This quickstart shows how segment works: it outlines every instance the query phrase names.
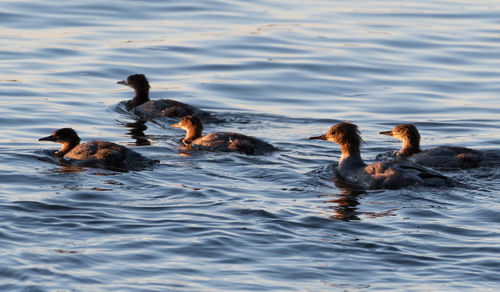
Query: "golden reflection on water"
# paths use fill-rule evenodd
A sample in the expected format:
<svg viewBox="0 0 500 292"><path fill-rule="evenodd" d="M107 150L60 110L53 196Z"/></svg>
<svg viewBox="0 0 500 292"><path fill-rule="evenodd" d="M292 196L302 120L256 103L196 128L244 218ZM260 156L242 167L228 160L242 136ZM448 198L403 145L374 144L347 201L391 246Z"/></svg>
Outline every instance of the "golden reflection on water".
<svg viewBox="0 0 500 292"><path fill-rule="evenodd" d="M362 217L375 218L391 216L395 216L395 212L399 209L395 209L395 208L379 212L363 211L358 211L360 203L359 199L362 195L367 193L365 190L358 188L338 179L334 181L336 187L341 191L337 194L326 194L320 197L331 198L322 202L327 205L326 209L333 214L329 215L331 219L344 221L361 220ZM375 202L371 202L370 205L379 205Z"/></svg>
<svg viewBox="0 0 500 292"><path fill-rule="evenodd" d="M326 194L321 196L331 198L322 202L329 205L325 208L334 213L330 216L332 219L346 221L356 220L360 220L359 215L360 213L357 206L360 204L358 198L361 194L367 193L363 190L354 188L354 187L344 182L337 180L334 181L336 187L341 191L339 194Z"/></svg>
<svg viewBox="0 0 500 292"><path fill-rule="evenodd" d="M55 172L60 173L75 173L87 171L87 168L82 167L78 166L70 165L61 165L61 167L57 169L54 170Z"/></svg>

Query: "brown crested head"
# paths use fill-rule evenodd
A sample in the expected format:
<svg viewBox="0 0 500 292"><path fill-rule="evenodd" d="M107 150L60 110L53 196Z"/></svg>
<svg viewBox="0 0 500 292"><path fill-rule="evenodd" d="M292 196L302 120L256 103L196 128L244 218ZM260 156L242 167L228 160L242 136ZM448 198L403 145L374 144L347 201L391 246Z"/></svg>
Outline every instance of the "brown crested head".
<svg viewBox="0 0 500 292"><path fill-rule="evenodd" d="M420 143L420 138L421 138L418 130L414 125L410 124L400 124L393 128L393 130L389 131L379 132L379 134L382 134L391 136L395 138L403 141L407 141L411 142L411 144L419 145Z"/></svg>
<svg viewBox="0 0 500 292"><path fill-rule="evenodd" d="M144 90L149 90L150 86L148 81L144 74L135 74L127 77L127 80L123 80L116 83L128 86L129 86L135 89Z"/></svg>
<svg viewBox="0 0 500 292"><path fill-rule="evenodd" d="M192 130L201 131L203 130L203 126L200 118L196 116L190 115L186 116L185 116L176 124L172 124L171 127L180 128L181 128L187 131L188 130Z"/></svg>
<svg viewBox="0 0 500 292"><path fill-rule="evenodd" d="M311 137L308 139L319 139L334 142L338 144L347 146L359 149L363 141L360 134L357 125L353 124L349 122L343 122L333 126L323 135L315 137Z"/></svg>
<svg viewBox="0 0 500 292"><path fill-rule="evenodd" d="M80 143L80 139L76 132L71 128L62 128L53 132L52 135L42 138L39 139L39 141L50 141L58 143L64 144L68 143L76 145Z"/></svg>

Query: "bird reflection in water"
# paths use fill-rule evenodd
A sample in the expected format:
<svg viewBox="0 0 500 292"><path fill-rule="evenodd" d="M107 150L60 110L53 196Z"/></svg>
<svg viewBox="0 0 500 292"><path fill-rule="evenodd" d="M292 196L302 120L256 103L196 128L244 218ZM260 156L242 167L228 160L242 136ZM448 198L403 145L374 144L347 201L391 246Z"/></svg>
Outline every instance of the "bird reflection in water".
<svg viewBox="0 0 500 292"><path fill-rule="evenodd" d="M328 204L328 209L333 211L332 219L346 221L357 220L361 219L357 216L361 213L357 209L359 204L358 197L362 194L367 193L363 189L357 188L345 182L338 180L334 181L336 187L341 190L340 194L326 194L322 196L327 197L333 198L323 202Z"/></svg>
<svg viewBox="0 0 500 292"><path fill-rule="evenodd" d="M87 171L88 169L84 167L67 164L61 159L61 164L59 168L55 169L54 168L54 172L59 173L74 173Z"/></svg>
<svg viewBox="0 0 500 292"><path fill-rule="evenodd" d="M145 126L146 121L144 120L137 120L134 122L125 123L125 127L129 128L129 132L127 134L131 136L131 138L136 140L135 144L136 146L140 146L151 145L151 143L146 137L144 133L144 132L147 128L146 124Z"/></svg>
<svg viewBox="0 0 500 292"><path fill-rule="evenodd" d="M54 174L55 173L73 173L84 172L88 172L90 171L92 175L109 176L111 176L117 174L117 172L129 172L126 170L122 169L108 168L104 167L104 170L110 170L109 172L105 171L95 171L95 169L79 166L68 164L65 162L61 160L60 163L61 163L60 167L53 169Z"/></svg>
<svg viewBox="0 0 500 292"><path fill-rule="evenodd" d="M333 210L333 215L331 215L331 219L344 221L361 220L360 216L368 218L376 218L390 216L395 216L395 212L399 209L395 208L378 212L358 211L358 205L360 205L359 199L360 195L367 193L364 189L351 185L344 181L337 178L334 182L336 187L340 190L340 194L326 194L321 196L332 198L323 202L328 204L327 209ZM382 202L372 202L367 204L379 206L385 204Z"/></svg>

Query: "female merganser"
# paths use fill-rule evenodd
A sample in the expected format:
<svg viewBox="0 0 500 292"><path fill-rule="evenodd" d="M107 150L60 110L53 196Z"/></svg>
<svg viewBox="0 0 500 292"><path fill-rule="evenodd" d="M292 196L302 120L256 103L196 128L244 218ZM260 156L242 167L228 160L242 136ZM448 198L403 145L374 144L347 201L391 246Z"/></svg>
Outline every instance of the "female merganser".
<svg viewBox="0 0 500 292"><path fill-rule="evenodd" d="M94 166L108 168L128 169L133 168L140 167L157 162L147 158L136 152L124 146L115 143L102 141L93 141L80 144L80 139L76 132L71 128L62 128L53 132L52 135L39 139L39 141L50 141L62 144L62 148L55 152L56 157L62 159L64 158L73 164L81 166Z"/></svg>
<svg viewBox="0 0 500 292"><path fill-rule="evenodd" d="M210 117L209 113L187 104L169 99L149 100L149 93L150 85L144 74L135 74L127 77L127 80L119 81L116 83L132 87L135 91L135 95L133 99L127 101L126 105L129 110L133 110L136 114L149 119L166 116L167 117L181 117L194 114L206 118Z"/></svg>
<svg viewBox="0 0 500 292"><path fill-rule="evenodd" d="M256 138L236 133L226 132L222 132L210 133L202 137L203 126L201 121L198 117L189 115L182 118L179 123L170 125L171 127L184 129L186 132L186 136L181 140L183 144L191 149L227 152L239 152L250 155L261 154L268 152L274 151L277 149L270 144Z"/></svg>
<svg viewBox="0 0 500 292"><path fill-rule="evenodd" d="M408 162L398 161L379 162L368 165L364 163L360 155L360 146L363 141L356 125L348 122L344 122L333 126L323 135L315 137L310 137L309 140L314 139L319 139L334 142L340 145L342 154L337 169L337 174L344 178L348 183L360 186L366 189L378 189L382 188L393 189L410 186L446 186L451 184L450 180L444 176L436 172L419 165Z"/></svg>
<svg viewBox="0 0 500 292"><path fill-rule="evenodd" d="M426 166L440 168L461 168L463 169L481 166L499 164L500 158L494 154L471 149L466 147L444 146L440 146L422 151L420 148L420 135L418 130L414 125L408 124L402 124L395 127L390 131L378 132L381 134L390 136L403 141L403 147L394 155L399 159L404 159Z"/></svg>

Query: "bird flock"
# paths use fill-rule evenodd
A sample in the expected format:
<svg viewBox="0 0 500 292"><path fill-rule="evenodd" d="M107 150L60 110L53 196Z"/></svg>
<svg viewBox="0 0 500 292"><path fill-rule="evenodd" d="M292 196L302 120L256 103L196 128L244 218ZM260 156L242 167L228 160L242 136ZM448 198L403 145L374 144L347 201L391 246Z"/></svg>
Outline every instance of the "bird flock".
<svg viewBox="0 0 500 292"><path fill-rule="evenodd" d="M411 124L396 125L392 130L379 132L383 135L387 135L402 141L403 145L401 149L385 155L378 156L380 161L368 165L362 160L360 151L363 141L357 126L349 122L343 122L332 126L325 134L308 138L311 140L321 140L333 142L339 145L342 153L335 175L350 184L367 189L394 189L412 186L439 187L455 186L456 182L436 170L461 169L498 165L500 158L498 154L475 150L464 147L442 146L421 150L420 143L420 135L417 128ZM149 120L161 117L180 118L179 122L171 125L172 128L179 128L185 131L185 137L180 140L180 146L191 151L237 152L249 155L260 155L280 150L274 146L257 138L233 132L216 132L203 135L203 122L220 121L211 113L181 102L169 99L150 100L149 95L150 85L144 74L135 74L116 83L131 87L135 92L135 96L126 102L126 109L143 119ZM150 159L122 145L104 141L92 141L81 144L78 134L71 128L63 128L55 131L49 136L39 139L39 141L50 141L62 144L61 148L53 154L61 163L84 166L131 170L154 164L159 161Z"/></svg>

